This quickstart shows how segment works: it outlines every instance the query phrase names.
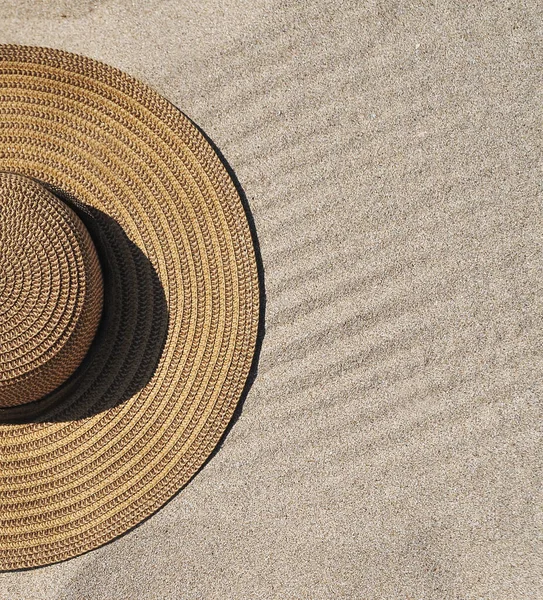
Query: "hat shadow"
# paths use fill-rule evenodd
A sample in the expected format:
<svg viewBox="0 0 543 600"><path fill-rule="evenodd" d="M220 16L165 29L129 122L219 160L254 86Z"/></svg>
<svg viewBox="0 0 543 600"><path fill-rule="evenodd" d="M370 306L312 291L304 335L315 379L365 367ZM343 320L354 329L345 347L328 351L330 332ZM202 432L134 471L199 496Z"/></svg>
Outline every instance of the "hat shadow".
<svg viewBox="0 0 543 600"><path fill-rule="evenodd" d="M59 189L40 182L73 209L85 224L94 242L102 269L104 293L103 312L97 332L86 357L72 376L57 390L36 402L0 410L0 422L15 423L72 421L87 418L119 405L133 396L150 382L157 367L165 345L169 319L164 289L152 264L142 251L128 237L122 228L112 217L93 207L86 205Z"/></svg>

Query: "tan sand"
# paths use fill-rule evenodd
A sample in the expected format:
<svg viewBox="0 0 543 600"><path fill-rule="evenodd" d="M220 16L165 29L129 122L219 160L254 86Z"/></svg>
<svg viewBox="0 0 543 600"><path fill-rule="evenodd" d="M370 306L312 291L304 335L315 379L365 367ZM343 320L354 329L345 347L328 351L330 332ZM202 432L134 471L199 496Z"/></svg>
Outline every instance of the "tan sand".
<svg viewBox="0 0 543 600"><path fill-rule="evenodd" d="M538 2L362 2L274 0L133 1L1 0L0 41L60 47L106 61L151 84L195 120L217 144L237 174L254 214L265 270L267 301L266 326L258 376L234 425L218 453L186 489L150 520L112 544L63 564L0 576L1 599L245 599L536 600L543 597L541 437L543 273L542 199L542 5Z"/></svg>

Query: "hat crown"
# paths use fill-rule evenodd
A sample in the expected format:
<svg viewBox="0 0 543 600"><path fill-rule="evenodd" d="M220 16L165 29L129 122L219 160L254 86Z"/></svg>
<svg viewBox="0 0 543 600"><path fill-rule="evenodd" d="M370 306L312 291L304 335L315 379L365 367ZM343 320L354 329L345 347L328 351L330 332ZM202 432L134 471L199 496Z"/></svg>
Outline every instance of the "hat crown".
<svg viewBox="0 0 543 600"><path fill-rule="evenodd" d="M81 364L95 336L102 312L103 284L100 266L95 247L83 222L67 204L34 180L13 173L0 173L0 407L4 408L28 403L40 399L62 385Z"/></svg>

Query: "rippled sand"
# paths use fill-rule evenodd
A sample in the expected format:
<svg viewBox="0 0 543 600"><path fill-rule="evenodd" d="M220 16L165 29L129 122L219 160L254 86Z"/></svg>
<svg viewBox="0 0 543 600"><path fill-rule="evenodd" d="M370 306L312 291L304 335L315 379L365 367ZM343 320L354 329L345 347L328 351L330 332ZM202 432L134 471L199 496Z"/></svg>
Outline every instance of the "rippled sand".
<svg viewBox="0 0 543 600"><path fill-rule="evenodd" d="M219 147L243 186L256 226L265 273L266 320L258 373L239 416L216 455L186 489L150 520L113 543L72 561L32 571L0 575L0 599L233 599L534 600L543 597L541 437L543 274L542 195L542 11L540 3L394 2L259 0L86 1L1 0L0 41L60 47L106 61L149 83L195 120Z"/></svg>

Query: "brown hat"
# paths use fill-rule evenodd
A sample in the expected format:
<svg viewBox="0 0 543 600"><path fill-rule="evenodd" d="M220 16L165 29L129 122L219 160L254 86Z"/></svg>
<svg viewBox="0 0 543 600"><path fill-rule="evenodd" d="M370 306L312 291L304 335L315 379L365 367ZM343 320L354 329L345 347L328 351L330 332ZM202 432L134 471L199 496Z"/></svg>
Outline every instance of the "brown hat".
<svg viewBox="0 0 543 600"><path fill-rule="evenodd" d="M244 388L253 359L259 320L259 283L252 238L240 197L219 157L191 121L148 87L111 67L83 57L52 49L0 45L0 571L37 566L70 558L110 541L153 513L187 483L207 459L224 432Z"/></svg>

